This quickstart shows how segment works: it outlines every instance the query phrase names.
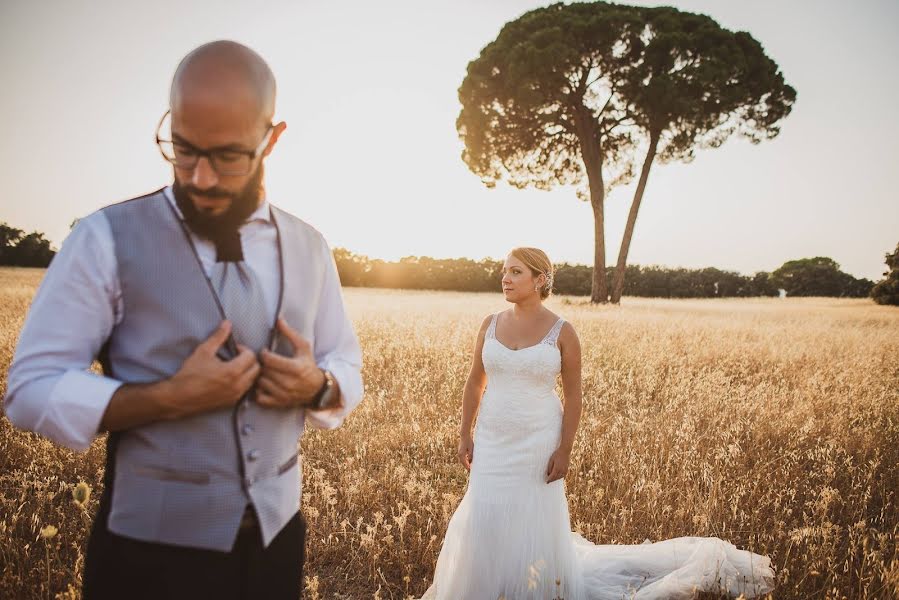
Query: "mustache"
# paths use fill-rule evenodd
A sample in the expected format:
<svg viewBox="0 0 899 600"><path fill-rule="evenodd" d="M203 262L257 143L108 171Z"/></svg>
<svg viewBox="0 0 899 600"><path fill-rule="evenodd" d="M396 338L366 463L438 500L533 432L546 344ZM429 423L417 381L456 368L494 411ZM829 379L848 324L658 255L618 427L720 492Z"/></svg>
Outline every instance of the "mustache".
<svg viewBox="0 0 899 600"><path fill-rule="evenodd" d="M229 198L233 200L237 197L237 194L229 191L217 188L212 188L201 190L191 185L182 186L183 191L193 196L213 199L222 198Z"/></svg>

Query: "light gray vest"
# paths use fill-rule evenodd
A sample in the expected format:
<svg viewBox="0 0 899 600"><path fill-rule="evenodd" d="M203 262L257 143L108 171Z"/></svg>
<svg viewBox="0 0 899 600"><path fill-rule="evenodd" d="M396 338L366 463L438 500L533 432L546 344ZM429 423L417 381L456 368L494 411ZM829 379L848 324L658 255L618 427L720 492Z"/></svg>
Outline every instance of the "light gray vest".
<svg viewBox="0 0 899 600"><path fill-rule="evenodd" d="M304 410L264 408L253 402L241 402L240 408L219 410L179 420L155 423L110 435L107 486L111 488L98 518L108 517L107 528L114 533L141 540L223 551L232 549L246 504L255 506L266 547L299 508L301 484L297 444L304 428ZM124 309L123 321L115 327L104 351L103 364L113 377L128 383L151 382L172 376L196 347L214 331L222 318L200 262L174 210L161 192L102 208L112 228ZM280 315L314 345L313 326L325 268L331 258L324 253L319 232L300 220L272 205L272 216L278 229L282 266ZM292 355L292 346L275 335L271 350L284 355ZM300 281L294 275L300 262L311 276Z"/></svg>

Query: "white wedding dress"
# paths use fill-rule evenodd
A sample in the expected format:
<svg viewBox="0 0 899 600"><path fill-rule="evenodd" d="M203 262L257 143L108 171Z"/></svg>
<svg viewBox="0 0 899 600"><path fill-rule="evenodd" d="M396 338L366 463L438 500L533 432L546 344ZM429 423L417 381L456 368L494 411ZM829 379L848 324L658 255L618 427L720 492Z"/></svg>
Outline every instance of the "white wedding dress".
<svg viewBox="0 0 899 600"><path fill-rule="evenodd" d="M495 338L496 314L485 335L482 356L488 380L475 427L473 457L468 487L449 523L436 566L433 582L421 600L622 600L667 600L692 598L695 591L725 592L750 598L772 591L774 579L770 558L740 549L715 537L683 537L635 545L596 545L571 530L563 479L545 484L545 471L550 457L559 445L563 410L554 386L561 367L561 355L556 343L563 322L560 318L540 343L514 351L504 346Z"/></svg>

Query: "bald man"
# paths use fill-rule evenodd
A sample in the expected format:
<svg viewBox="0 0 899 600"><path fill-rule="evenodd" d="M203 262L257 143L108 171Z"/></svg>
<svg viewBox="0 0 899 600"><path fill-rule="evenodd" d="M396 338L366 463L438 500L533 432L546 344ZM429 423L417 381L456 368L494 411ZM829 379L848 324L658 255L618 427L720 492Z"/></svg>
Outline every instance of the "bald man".
<svg viewBox="0 0 899 600"><path fill-rule="evenodd" d="M85 450L99 433L108 432L104 488L88 544L83 581L85 598L298 598L301 594L305 527L300 511L301 457L297 447L305 426L335 428L362 398L360 347L344 308L339 281L329 247L319 232L298 218L269 203L264 192L264 159L272 152L287 124L274 122L276 79L263 59L247 47L227 40L199 46L179 63L171 85L170 107L156 132L161 155L173 165L174 183L153 193L106 207L80 220L47 271L29 310L9 373L5 410L11 422L76 450ZM103 367L102 376L86 371L97 358ZM160 132L170 118L170 135Z"/></svg>

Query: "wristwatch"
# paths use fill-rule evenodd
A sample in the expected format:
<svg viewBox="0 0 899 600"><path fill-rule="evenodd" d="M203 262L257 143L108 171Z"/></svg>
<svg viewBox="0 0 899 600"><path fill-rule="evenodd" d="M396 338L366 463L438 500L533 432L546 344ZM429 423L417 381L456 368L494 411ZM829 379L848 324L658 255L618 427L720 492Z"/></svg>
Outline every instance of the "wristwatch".
<svg viewBox="0 0 899 600"><path fill-rule="evenodd" d="M311 406L311 410L323 410L333 408L339 405L339 395L337 392L333 375L328 371L323 369L324 379L324 383L313 398Z"/></svg>

